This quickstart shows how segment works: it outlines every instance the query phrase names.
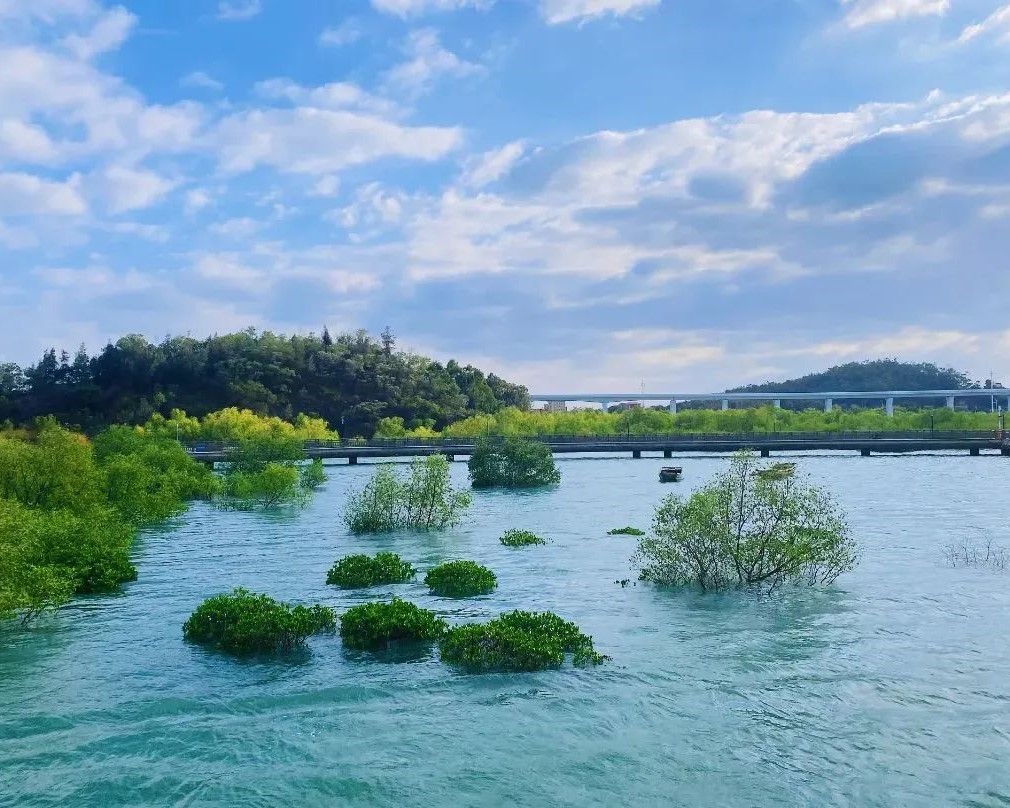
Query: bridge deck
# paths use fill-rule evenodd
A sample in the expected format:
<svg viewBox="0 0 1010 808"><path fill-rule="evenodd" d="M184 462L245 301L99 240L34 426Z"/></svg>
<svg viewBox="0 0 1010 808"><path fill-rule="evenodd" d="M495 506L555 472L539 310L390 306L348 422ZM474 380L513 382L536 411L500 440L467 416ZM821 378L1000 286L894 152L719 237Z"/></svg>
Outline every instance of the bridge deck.
<svg viewBox="0 0 1010 808"><path fill-rule="evenodd" d="M846 451L893 453L952 450L999 450L1010 456L1010 438L1005 433L982 431L925 432L879 432L700 434L576 436L538 436L534 438L549 446L553 453L624 453L661 452L665 454L693 452L726 453L747 449L763 452ZM309 441L305 443L306 455L311 458L350 459L424 456L434 454L469 455L474 447L473 439L379 439L357 442ZM186 444L187 451L195 458L207 461L225 461L232 447L220 441Z"/></svg>

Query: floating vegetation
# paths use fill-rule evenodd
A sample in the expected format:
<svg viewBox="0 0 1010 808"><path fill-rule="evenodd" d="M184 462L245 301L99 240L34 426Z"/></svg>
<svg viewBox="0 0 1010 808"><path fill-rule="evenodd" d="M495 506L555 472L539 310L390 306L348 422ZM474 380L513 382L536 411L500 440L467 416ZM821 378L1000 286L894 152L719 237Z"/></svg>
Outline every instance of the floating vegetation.
<svg viewBox="0 0 1010 808"><path fill-rule="evenodd" d="M796 468L796 463L775 463L768 467L755 472L755 476L764 481L779 481L787 479L794 475Z"/></svg>
<svg viewBox="0 0 1010 808"><path fill-rule="evenodd" d="M429 570L425 577L425 584L429 586L431 593L439 596L456 598L476 596L491 593L497 586L497 578L493 571L472 561L466 560L456 560L439 565Z"/></svg>
<svg viewBox="0 0 1010 808"><path fill-rule="evenodd" d="M183 626L183 635L188 640L234 654L278 651L287 652L303 644L307 636L334 629L336 621L333 610L324 606L292 606L277 601L265 595L253 593L243 588L236 588L232 593L213 596L199 606Z"/></svg>
<svg viewBox="0 0 1010 808"><path fill-rule="evenodd" d="M389 552L380 552L373 557L365 554L349 555L337 561L327 574L326 583L333 584L346 589L368 587L383 584L403 583L413 578L417 572L412 565L402 560L397 554Z"/></svg>
<svg viewBox="0 0 1010 808"><path fill-rule="evenodd" d="M591 637L581 632L578 626L550 612L538 613L514 611L482 624L468 624L449 629L439 642L440 656L444 662L475 673L496 671L509 672L534 671L560 667L568 654L572 654L572 662L577 666L598 665L609 658L595 651Z"/></svg>
<svg viewBox="0 0 1010 808"><path fill-rule="evenodd" d="M992 538L987 538L983 541L975 542L965 539L957 543L948 544L944 548L945 559L951 567L963 567L984 568L997 572L1004 572L1010 563L1010 554L1005 547L994 544Z"/></svg>
<svg viewBox="0 0 1010 808"><path fill-rule="evenodd" d="M607 535L619 535L642 536L646 535L646 532L634 527L628 526L626 527L612 529L607 532Z"/></svg>
<svg viewBox="0 0 1010 808"><path fill-rule="evenodd" d="M439 638L446 629L445 622L430 612L411 602L395 598L390 602L371 602L351 608L340 617L340 635L346 647L365 650L382 649L392 641L430 641Z"/></svg>
<svg viewBox="0 0 1010 808"><path fill-rule="evenodd" d="M511 547L518 547L534 545L543 545L547 544L547 540L529 531L516 529L510 529L500 539L501 544Z"/></svg>

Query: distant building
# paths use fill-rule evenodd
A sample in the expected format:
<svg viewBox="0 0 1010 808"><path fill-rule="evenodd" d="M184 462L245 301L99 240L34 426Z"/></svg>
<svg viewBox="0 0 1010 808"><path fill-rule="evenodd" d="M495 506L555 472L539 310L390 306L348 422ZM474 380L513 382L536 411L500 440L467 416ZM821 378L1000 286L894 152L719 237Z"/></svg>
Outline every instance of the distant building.
<svg viewBox="0 0 1010 808"><path fill-rule="evenodd" d="M615 405L612 409L618 412L622 412L630 410L641 409L643 408L642 403L637 401L630 401L628 402L622 402Z"/></svg>
<svg viewBox="0 0 1010 808"><path fill-rule="evenodd" d="M545 402L544 411L547 412L567 412L567 402L563 401L550 401Z"/></svg>

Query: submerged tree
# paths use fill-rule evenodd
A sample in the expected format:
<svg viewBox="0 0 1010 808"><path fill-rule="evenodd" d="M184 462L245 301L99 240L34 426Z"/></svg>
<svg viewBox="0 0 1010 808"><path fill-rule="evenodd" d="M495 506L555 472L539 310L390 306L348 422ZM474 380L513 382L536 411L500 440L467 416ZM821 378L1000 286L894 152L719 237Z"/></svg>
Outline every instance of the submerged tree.
<svg viewBox="0 0 1010 808"><path fill-rule="evenodd" d="M753 453L741 452L734 457L728 470L687 499L671 494L657 508L653 523L653 535L641 539L633 563L639 568L641 580L670 585L697 585L703 590L717 590L735 587L755 587L769 592L786 583L827 584L856 565L858 552L842 514L828 493L792 474L768 474Z"/></svg>
<svg viewBox="0 0 1010 808"><path fill-rule="evenodd" d="M230 455L224 474L224 491L227 504L238 507L255 507L271 509L291 504L303 504L307 499L309 494L326 479L321 462L298 465L306 454L299 439L288 437L261 437L242 441Z"/></svg>
<svg viewBox="0 0 1010 808"><path fill-rule="evenodd" d="M444 530L459 523L464 510L470 506L472 498L469 492L455 490L451 484L448 461L442 454L414 460L408 477L404 478L389 465L381 466L363 490L351 495L345 508L344 520L353 533L382 533L403 529L430 530Z"/></svg>
<svg viewBox="0 0 1010 808"><path fill-rule="evenodd" d="M473 488L503 487L508 488L532 488L559 484L561 475L557 469L550 449L543 443L525 439L512 437L499 441L484 437L477 440L473 453L468 463Z"/></svg>

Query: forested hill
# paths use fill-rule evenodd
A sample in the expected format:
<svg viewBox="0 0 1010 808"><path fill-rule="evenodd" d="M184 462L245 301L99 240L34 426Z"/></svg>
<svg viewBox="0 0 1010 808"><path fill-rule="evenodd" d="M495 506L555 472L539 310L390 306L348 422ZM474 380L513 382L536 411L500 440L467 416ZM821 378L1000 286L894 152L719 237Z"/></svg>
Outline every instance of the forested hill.
<svg viewBox="0 0 1010 808"><path fill-rule="evenodd" d="M479 412L494 412L505 406L529 407L527 389L453 360L445 364L397 350L388 328L378 340L361 331L332 338L329 334L290 337L252 330L202 339L175 336L155 345L138 335L125 336L90 358L82 345L74 357L49 349L37 364L23 368L10 364L0 365L0 419L23 424L41 415L53 415L63 423L91 431L111 423L141 423L157 411L167 415L175 407L197 416L233 405L289 419L299 413L323 417L342 434L371 436L380 417L402 417L409 426L427 424L437 428Z"/></svg>
<svg viewBox="0 0 1010 808"><path fill-rule="evenodd" d="M988 387L989 383L981 383L973 381L963 373L951 368L941 368L929 363L907 363L892 359L848 363L833 367L825 371L782 382L767 383L736 388L726 392L803 392L917 390L940 389L946 390Z"/></svg>

